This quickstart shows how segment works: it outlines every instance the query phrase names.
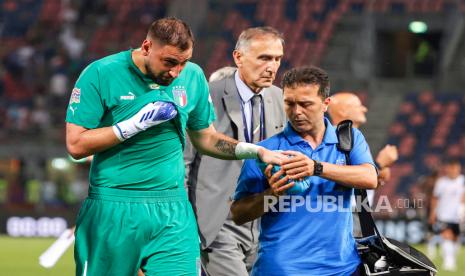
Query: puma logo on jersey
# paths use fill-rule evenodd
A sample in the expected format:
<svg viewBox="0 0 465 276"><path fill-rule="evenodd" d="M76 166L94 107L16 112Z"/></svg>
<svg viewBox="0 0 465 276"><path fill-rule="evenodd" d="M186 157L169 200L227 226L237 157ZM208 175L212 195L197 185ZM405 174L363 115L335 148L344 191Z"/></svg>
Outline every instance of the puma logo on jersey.
<svg viewBox="0 0 465 276"><path fill-rule="evenodd" d="M135 98L135 94L131 93L133 92L128 92L128 95L124 95L120 96L120 100L134 100Z"/></svg>
<svg viewBox="0 0 465 276"><path fill-rule="evenodd" d="M69 106L69 108L72 112L74 117L75 111L76 111L78 107L73 108L72 106Z"/></svg>

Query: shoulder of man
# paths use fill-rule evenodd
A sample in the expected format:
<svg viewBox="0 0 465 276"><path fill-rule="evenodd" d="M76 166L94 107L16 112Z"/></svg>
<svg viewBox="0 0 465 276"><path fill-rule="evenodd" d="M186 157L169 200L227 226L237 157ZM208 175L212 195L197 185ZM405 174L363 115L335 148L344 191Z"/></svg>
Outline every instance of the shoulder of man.
<svg viewBox="0 0 465 276"><path fill-rule="evenodd" d="M234 79L234 75L226 78L215 81L209 82L209 88L212 99L215 99L223 97L223 94L227 87L229 83L235 87L236 87Z"/></svg>
<svg viewBox="0 0 465 276"><path fill-rule="evenodd" d="M280 141L282 141L283 138L284 140L284 129L276 134L261 141L257 144L270 150L275 150L279 149Z"/></svg>
<svg viewBox="0 0 465 276"><path fill-rule="evenodd" d="M266 89L270 89L268 90L272 91L276 93L282 93L282 89L280 87L273 85L272 85Z"/></svg>
<svg viewBox="0 0 465 276"><path fill-rule="evenodd" d="M89 67L94 67L98 69L103 69L110 68L116 65L122 64L126 64L127 63L127 59L126 54L127 56L127 51L122 51L124 52L121 52L106 56L100 59L96 60L89 65Z"/></svg>
<svg viewBox="0 0 465 276"><path fill-rule="evenodd" d="M352 130L354 142L356 142L354 141L361 138L365 139L364 135L363 134L358 128L352 127ZM336 125L335 128L336 130Z"/></svg>
<svg viewBox="0 0 465 276"><path fill-rule="evenodd" d="M202 68L197 64L191 61L188 61L186 64L186 65L183 70L198 71L203 72Z"/></svg>
<svg viewBox="0 0 465 276"><path fill-rule="evenodd" d="M282 99L283 98L283 94L282 89L274 85L271 86L265 89L267 90L263 92L265 92L264 95L273 97L274 98L278 98Z"/></svg>
<svg viewBox="0 0 465 276"><path fill-rule="evenodd" d="M226 86L226 84L229 78L226 78L218 80L210 82L209 81L209 86L210 90L221 91L219 90L224 90Z"/></svg>
<svg viewBox="0 0 465 276"><path fill-rule="evenodd" d="M204 73L201 67L197 64L189 61L190 62L187 62L185 67L184 68L182 72L190 75L194 74L192 75L202 76L202 78L206 78L205 77Z"/></svg>
<svg viewBox="0 0 465 276"><path fill-rule="evenodd" d="M447 182L447 178L444 176L442 176L438 178L435 183L434 186L435 189L439 189L439 187L443 185L444 182Z"/></svg>

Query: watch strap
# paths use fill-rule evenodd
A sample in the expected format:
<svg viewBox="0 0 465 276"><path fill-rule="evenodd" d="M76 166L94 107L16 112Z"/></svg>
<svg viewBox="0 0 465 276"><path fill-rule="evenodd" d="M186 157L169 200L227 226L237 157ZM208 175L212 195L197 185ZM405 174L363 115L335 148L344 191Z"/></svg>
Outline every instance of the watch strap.
<svg viewBox="0 0 465 276"><path fill-rule="evenodd" d="M313 160L314 162L314 175L317 176L321 175L323 171L323 166L319 161L315 160Z"/></svg>

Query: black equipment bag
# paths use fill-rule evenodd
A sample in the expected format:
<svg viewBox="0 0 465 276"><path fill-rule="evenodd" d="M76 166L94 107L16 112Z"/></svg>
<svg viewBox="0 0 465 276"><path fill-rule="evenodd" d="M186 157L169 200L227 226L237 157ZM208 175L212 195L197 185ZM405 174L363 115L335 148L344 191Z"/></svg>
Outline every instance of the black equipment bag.
<svg viewBox="0 0 465 276"><path fill-rule="evenodd" d="M358 253L362 261L362 271L366 276L377 275L399 275L434 276L437 272L435 265L422 253L409 245L383 236L379 232L371 214L371 212L362 207L358 207L357 213L359 217L362 233L362 238L356 239ZM346 164L350 166L350 159L349 155L353 146L352 121L346 120L338 124L337 128L338 144L338 149L344 153L346 157ZM355 195L361 197L362 202L366 202L366 206L370 206L368 205L366 190L360 189L355 189Z"/></svg>

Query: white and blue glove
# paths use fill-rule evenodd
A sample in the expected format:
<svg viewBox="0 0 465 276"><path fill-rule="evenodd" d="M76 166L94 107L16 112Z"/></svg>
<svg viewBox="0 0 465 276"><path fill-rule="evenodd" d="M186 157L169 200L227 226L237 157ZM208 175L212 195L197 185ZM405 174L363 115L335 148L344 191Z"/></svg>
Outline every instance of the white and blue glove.
<svg viewBox="0 0 465 276"><path fill-rule="evenodd" d="M113 130L115 134L120 141L123 141L132 137L138 133L156 125L160 124L174 118L178 114L174 104L169 102L158 101L153 103L150 103L145 106L135 115L129 119L118 123L113 126Z"/></svg>

